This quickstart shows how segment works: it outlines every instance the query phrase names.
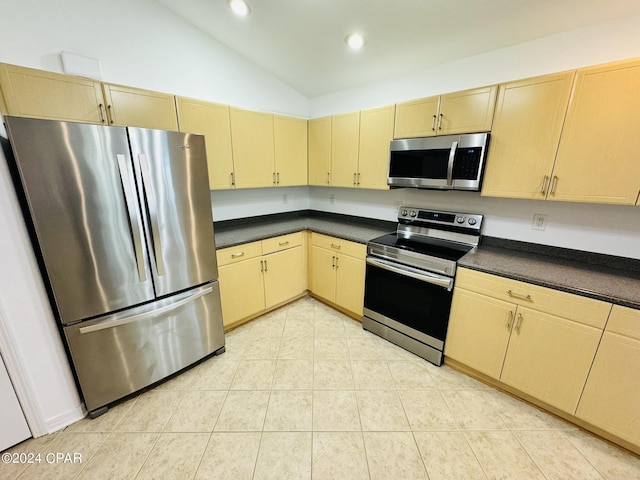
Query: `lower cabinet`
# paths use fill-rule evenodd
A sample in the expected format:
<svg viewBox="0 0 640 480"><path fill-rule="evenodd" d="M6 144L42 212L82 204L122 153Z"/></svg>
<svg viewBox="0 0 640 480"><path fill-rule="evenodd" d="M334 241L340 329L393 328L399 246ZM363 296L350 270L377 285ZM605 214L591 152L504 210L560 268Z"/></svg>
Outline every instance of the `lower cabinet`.
<svg viewBox="0 0 640 480"><path fill-rule="evenodd" d="M640 311L615 305L614 306L593 364L576 413L577 417L618 437L640 448L640 384L637 379L640 369Z"/></svg>
<svg viewBox="0 0 640 480"><path fill-rule="evenodd" d="M366 245L316 233L312 233L310 252L310 289L312 293L358 316L363 316Z"/></svg>
<svg viewBox="0 0 640 480"><path fill-rule="evenodd" d="M290 235L286 235L218 250L217 255L224 327L232 326L243 320L254 316L270 308L296 297L305 291L305 270L303 236L302 231Z"/></svg>
<svg viewBox="0 0 640 480"><path fill-rule="evenodd" d="M569 414L574 415L601 337L611 307L608 303L473 271L459 268L445 347L445 355L467 366Z"/></svg>

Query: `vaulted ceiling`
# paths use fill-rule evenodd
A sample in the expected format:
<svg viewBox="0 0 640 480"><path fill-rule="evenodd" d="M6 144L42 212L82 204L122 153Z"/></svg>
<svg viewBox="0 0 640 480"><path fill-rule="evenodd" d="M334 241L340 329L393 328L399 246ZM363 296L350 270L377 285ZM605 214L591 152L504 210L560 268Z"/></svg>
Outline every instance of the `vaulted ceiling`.
<svg viewBox="0 0 640 480"><path fill-rule="evenodd" d="M636 0L304 0L250 0L251 14L247 17L237 17L230 10L226 0L155 0L185 20L309 98L392 77L409 74L426 68L566 31L640 13L640 1ZM366 45L360 52L347 49L344 39L350 32L361 32L366 38Z"/></svg>

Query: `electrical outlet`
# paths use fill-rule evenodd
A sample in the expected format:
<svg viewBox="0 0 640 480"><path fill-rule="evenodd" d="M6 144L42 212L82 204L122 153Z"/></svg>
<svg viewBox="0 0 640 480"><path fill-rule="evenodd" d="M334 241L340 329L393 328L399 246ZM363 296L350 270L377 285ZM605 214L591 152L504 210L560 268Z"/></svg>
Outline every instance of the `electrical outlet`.
<svg viewBox="0 0 640 480"><path fill-rule="evenodd" d="M546 230L547 220L548 215L544 214L534 213L533 218L532 225L532 229L534 230L538 230L542 231Z"/></svg>

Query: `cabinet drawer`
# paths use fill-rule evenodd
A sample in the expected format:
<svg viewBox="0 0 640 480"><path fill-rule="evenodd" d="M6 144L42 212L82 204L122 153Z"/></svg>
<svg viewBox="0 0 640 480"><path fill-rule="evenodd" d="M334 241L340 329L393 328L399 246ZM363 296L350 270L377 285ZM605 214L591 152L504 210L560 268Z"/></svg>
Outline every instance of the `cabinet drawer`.
<svg viewBox="0 0 640 480"><path fill-rule="evenodd" d="M612 304L588 298L494 275L467 269L461 267L456 274L456 286L495 298L566 318L587 325L603 329L611 308Z"/></svg>
<svg viewBox="0 0 640 480"><path fill-rule="evenodd" d="M218 266L222 266L235 263L252 258L262 256L262 243L258 241L255 242L239 245L218 250L217 253L217 258Z"/></svg>
<svg viewBox="0 0 640 480"><path fill-rule="evenodd" d="M313 232L312 235L312 244L336 252L362 259L366 259L366 245L321 234Z"/></svg>
<svg viewBox="0 0 640 480"><path fill-rule="evenodd" d="M620 335L640 340L640 310L614 305L610 316L606 326L606 331L619 334Z"/></svg>
<svg viewBox="0 0 640 480"><path fill-rule="evenodd" d="M302 231L294 233L266 239L262 241L262 254L265 255L273 253L282 250L298 246L302 244Z"/></svg>

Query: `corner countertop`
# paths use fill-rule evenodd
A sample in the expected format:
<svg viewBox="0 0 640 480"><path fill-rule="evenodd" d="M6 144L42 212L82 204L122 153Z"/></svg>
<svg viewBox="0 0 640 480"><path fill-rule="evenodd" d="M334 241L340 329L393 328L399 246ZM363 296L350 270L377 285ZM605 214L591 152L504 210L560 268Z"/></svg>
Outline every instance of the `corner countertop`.
<svg viewBox="0 0 640 480"><path fill-rule="evenodd" d="M626 258L507 240L488 237L484 237L480 246L463 257L459 262L459 266L551 288L637 309L640 309L640 260Z"/></svg>
<svg viewBox="0 0 640 480"><path fill-rule="evenodd" d="M218 222L214 222L215 239L217 248L223 248L305 230L312 231L359 243L365 244L372 239L395 231L397 223L388 221L367 219L360 217L338 214L334 214L309 210L303 211L270 215Z"/></svg>
<svg viewBox="0 0 640 480"><path fill-rule="evenodd" d="M459 266L584 296L640 310L640 260L593 253L484 236L481 245L464 256L459 262ZM301 211L217 222L213 222L217 248L223 248L305 230L312 231L364 244L372 239L395 231L397 223L353 216L307 210Z"/></svg>

